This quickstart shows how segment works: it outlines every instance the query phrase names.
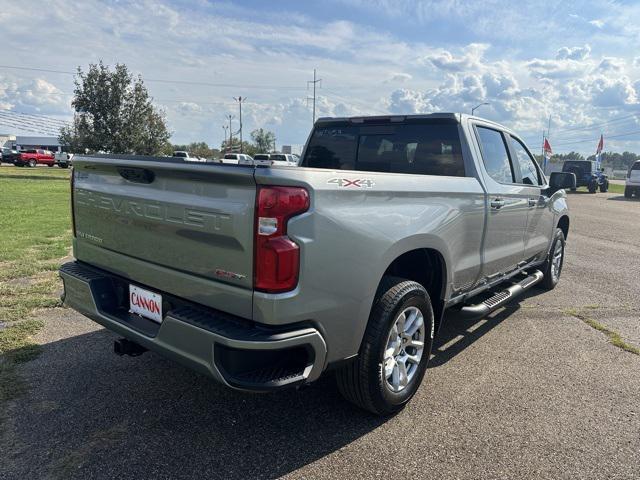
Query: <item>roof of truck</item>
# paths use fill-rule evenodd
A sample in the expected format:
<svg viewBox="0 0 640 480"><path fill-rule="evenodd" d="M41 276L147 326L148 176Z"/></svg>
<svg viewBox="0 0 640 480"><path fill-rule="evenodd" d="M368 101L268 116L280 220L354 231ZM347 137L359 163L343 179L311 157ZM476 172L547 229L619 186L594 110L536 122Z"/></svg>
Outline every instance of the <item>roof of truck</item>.
<svg viewBox="0 0 640 480"><path fill-rule="evenodd" d="M316 124L339 122L347 122L356 124L386 122L400 122L408 120L424 120L445 119L454 121L458 123L469 119L481 121L484 123L490 124L502 130L513 133L511 129L496 122L480 117L458 112L439 112L428 114L407 114L409 115L396 114L369 116L337 117L321 117L316 120Z"/></svg>

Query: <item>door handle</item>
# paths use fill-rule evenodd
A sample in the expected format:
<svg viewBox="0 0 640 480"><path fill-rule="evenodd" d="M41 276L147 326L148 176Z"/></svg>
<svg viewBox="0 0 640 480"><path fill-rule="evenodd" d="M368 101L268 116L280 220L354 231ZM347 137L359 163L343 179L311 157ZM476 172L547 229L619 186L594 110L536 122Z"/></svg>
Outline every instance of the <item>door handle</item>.
<svg viewBox="0 0 640 480"><path fill-rule="evenodd" d="M498 209L502 208L505 204L505 202L503 199L499 198L496 198L492 200L490 204L492 209Z"/></svg>
<svg viewBox="0 0 640 480"><path fill-rule="evenodd" d="M537 206L538 202L539 201L535 198L530 198L529 197L528 202L529 207L533 207Z"/></svg>

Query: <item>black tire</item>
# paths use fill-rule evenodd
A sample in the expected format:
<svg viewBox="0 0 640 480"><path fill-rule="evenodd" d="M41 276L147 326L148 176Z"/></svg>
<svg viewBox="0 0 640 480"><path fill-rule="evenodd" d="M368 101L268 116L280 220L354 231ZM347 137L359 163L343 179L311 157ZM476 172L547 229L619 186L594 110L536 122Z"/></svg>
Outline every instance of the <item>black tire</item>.
<svg viewBox="0 0 640 480"><path fill-rule="evenodd" d="M572 192L576 192L577 190L577 188L571 188L570 191Z"/></svg>
<svg viewBox="0 0 640 480"><path fill-rule="evenodd" d="M395 277L384 277L378 289L378 293L371 312L358 357L337 371L336 376L338 389L345 398L356 405L377 415L389 415L400 411L414 395L421 383L425 373L433 342L434 324L434 316L429 296L423 286L415 282ZM421 357L409 382L401 391L394 392L388 384L384 369L384 357L390 333L401 313L411 307L417 308L424 318L424 346Z"/></svg>
<svg viewBox="0 0 640 480"><path fill-rule="evenodd" d="M31 168L33 168L37 166L37 161L34 159L32 159L28 161L28 166Z"/></svg>
<svg viewBox="0 0 640 480"><path fill-rule="evenodd" d="M599 187L601 193L605 193L608 192L609 183L610 182L606 181L600 185L600 189Z"/></svg>
<svg viewBox="0 0 640 480"><path fill-rule="evenodd" d="M60 164L59 167L64 169L68 168L68 164L64 163L66 164Z"/></svg>
<svg viewBox="0 0 640 480"><path fill-rule="evenodd" d="M633 194L633 192L629 187L625 187L624 194L625 198L632 198Z"/></svg>
<svg viewBox="0 0 640 480"><path fill-rule="evenodd" d="M543 280L539 283L540 287L546 290L550 290L554 289L559 281L561 274L564 261L565 245L566 245L564 233L560 228L556 228L556 230L552 244L547 259L543 265L542 271L544 276ZM557 275L552 274L554 252L559 241L561 245L561 252L562 254Z"/></svg>

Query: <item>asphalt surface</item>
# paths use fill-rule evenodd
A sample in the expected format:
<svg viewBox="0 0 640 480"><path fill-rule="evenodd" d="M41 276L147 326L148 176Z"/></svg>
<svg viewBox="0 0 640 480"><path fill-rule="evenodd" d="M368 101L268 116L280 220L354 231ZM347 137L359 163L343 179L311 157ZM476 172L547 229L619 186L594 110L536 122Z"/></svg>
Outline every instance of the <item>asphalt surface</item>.
<svg viewBox="0 0 640 480"><path fill-rule="evenodd" d="M536 291L479 322L463 322L452 315L439 340L426 379L410 406L393 418L377 419L341 400L330 376L305 389L262 395L249 395L231 391L150 352L138 358L118 357L111 352L114 336L71 310L57 309L41 313L47 325L38 338L45 352L36 360L22 366L19 371L32 389L9 409L10 419L1 435L0 478L274 478L451 478L462 479L551 478L636 479L640 477L640 357L612 345L604 334L587 325L576 313L602 322L630 343L640 346L640 228L640 201L628 201L618 194L572 194L569 201L573 215L561 285L551 292Z"/></svg>

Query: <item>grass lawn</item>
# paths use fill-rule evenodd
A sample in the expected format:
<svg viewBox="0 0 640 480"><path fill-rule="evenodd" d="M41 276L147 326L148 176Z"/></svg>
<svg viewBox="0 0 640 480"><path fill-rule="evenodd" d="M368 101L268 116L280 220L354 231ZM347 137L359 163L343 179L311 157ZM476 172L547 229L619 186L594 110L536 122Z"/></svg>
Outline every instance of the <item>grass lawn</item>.
<svg viewBox="0 0 640 480"><path fill-rule="evenodd" d="M0 171L0 402L21 392L22 388L14 370L16 364L35 358L39 348L29 339L43 326L41 321L30 318L34 309L58 306L60 302L58 296L61 286L57 273L60 262L69 252L71 240L69 193L69 170L48 167L22 168L1 166Z"/></svg>

